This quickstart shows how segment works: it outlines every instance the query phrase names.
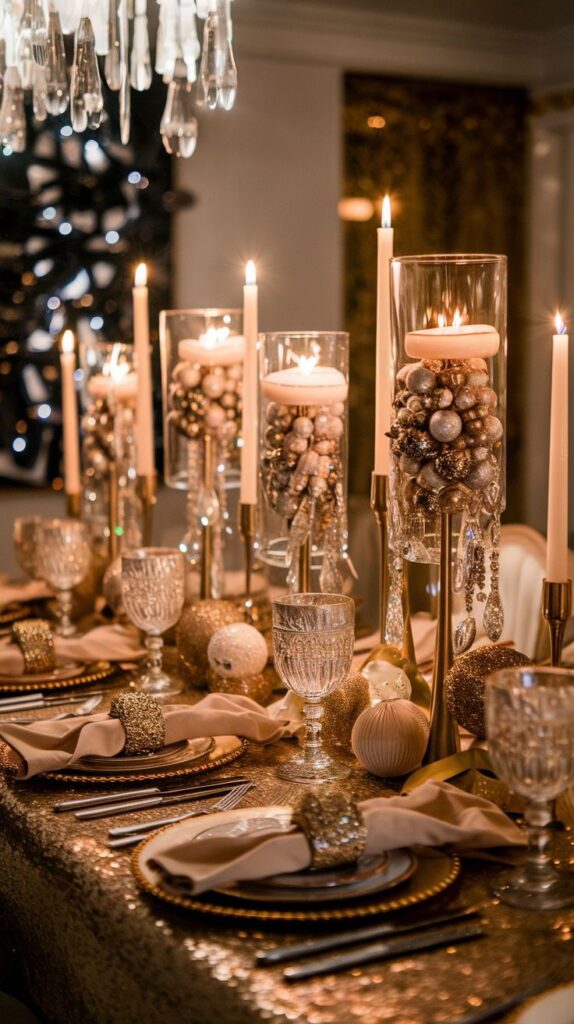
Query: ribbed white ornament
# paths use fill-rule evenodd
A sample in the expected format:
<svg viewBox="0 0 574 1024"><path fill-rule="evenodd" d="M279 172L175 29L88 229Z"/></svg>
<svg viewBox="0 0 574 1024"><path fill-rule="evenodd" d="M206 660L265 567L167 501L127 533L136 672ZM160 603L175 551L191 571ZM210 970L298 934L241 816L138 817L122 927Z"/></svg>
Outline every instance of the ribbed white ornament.
<svg viewBox="0 0 574 1024"><path fill-rule="evenodd" d="M362 712L354 725L351 738L352 749L359 762L372 774L383 777L393 777L407 774L420 764L426 748L428 733L428 720L423 711L411 701L402 699L384 701Z"/></svg>

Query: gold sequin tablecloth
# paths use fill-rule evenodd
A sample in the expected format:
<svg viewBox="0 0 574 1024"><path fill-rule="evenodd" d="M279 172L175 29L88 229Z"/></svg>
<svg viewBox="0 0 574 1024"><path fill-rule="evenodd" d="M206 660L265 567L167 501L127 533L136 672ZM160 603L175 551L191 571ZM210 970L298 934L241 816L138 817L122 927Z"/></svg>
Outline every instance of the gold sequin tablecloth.
<svg viewBox="0 0 574 1024"><path fill-rule="evenodd" d="M500 868L482 861L464 862L460 881L441 897L402 914L401 921L458 901L485 904L489 935L478 942L360 968L347 973L288 986L282 982L280 968L254 969L253 952L260 945L284 940L288 932L247 929L174 909L139 893L129 868L129 851L109 851L106 846L107 829L128 819L119 818L80 823L70 815L53 815L52 805L57 800L86 790L47 783L16 783L0 780L0 895L9 933L25 966L30 994L51 1024L256 1024L269 1021L284 1024L378 1024L447 1024L529 983L537 973L545 974L561 956L574 969L571 944L574 912L534 915L497 905L488 895L487 877ZM283 742L261 751L251 745L246 755L229 768L250 774L258 783L245 802L254 805L289 802L291 786L275 778L274 763L293 752L292 744ZM359 799L382 792L383 785L357 769L352 781ZM574 858L572 835L556 834L563 859Z"/></svg>

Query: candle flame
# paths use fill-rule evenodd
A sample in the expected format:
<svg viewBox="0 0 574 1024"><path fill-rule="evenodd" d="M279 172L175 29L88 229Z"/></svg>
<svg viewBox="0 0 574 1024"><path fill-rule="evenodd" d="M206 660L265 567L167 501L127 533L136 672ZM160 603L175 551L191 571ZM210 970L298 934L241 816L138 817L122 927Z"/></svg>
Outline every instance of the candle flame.
<svg viewBox="0 0 574 1024"><path fill-rule="evenodd" d="M388 194L386 194L383 199L382 208L382 217L381 226L384 228L390 228L392 223L391 218L391 207L390 198Z"/></svg>
<svg viewBox="0 0 574 1024"><path fill-rule="evenodd" d="M438 317L438 324L439 328L444 328L446 325L446 318L443 314L439 314Z"/></svg>
<svg viewBox="0 0 574 1024"><path fill-rule="evenodd" d="M457 307L453 316L452 325L454 327L460 327L462 323L461 313Z"/></svg>
<svg viewBox="0 0 574 1024"><path fill-rule="evenodd" d="M147 284L147 268L146 264L142 262L137 267L135 273L134 279L134 283L135 287L145 287Z"/></svg>
<svg viewBox="0 0 574 1024"><path fill-rule="evenodd" d="M305 356L300 356L298 364L300 368L304 374L310 374L318 362L318 357L314 355L309 357Z"/></svg>
<svg viewBox="0 0 574 1024"><path fill-rule="evenodd" d="M562 334L566 333L566 326L559 311L556 312L555 319L555 328L557 334Z"/></svg>
<svg viewBox="0 0 574 1024"><path fill-rule="evenodd" d="M256 285L256 266L254 260L249 260L246 265L245 272L245 285Z"/></svg>
<svg viewBox="0 0 574 1024"><path fill-rule="evenodd" d="M225 341L231 333L228 327L217 328L211 325L204 334L200 335L199 341L202 346L206 348L213 349L220 343Z"/></svg>
<svg viewBox="0 0 574 1024"><path fill-rule="evenodd" d="M74 335L72 330L68 329L64 331L61 342L61 349L63 353L69 354L74 352L75 344Z"/></svg>

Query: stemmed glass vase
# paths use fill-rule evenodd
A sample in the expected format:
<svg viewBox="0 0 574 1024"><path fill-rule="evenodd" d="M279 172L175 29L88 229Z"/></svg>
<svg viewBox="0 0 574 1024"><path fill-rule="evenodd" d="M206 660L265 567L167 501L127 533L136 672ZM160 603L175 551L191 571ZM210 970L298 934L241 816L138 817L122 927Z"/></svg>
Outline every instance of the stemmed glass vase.
<svg viewBox="0 0 574 1024"><path fill-rule="evenodd" d="M182 688L164 671L162 661L163 633L177 622L182 612L184 600L184 560L180 551L168 548L141 548L122 555L122 597L125 611L132 622L146 633L145 644L149 654L144 672L136 681L138 688L159 699L179 693Z"/></svg>
<svg viewBox="0 0 574 1024"><path fill-rule="evenodd" d="M349 769L336 762L324 751L321 741L322 700L341 685L349 672L353 656L355 607L352 599L341 595L306 593L286 596L273 600L273 643L275 668L283 683L291 690L304 699L303 712L305 727L303 751L278 769L279 777L295 782L310 783L328 782L347 777Z"/></svg>
<svg viewBox="0 0 574 1024"><path fill-rule="evenodd" d="M75 519L61 519L56 518L40 520L35 528L36 548L36 563L37 575L56 591L58 621L56 627L56 634L66 637L74 635L76 631L71 619L72 601L72 589L83 581L89 571L91 562L91 552L87 528L85 524Z"/></svg>
<svg viewBox="0 0 574 1024"><path fill-rule="evenodd" d="M490 676L487 686L486 723L490 756L496 772L511 790L525 798L527 805L524 816L528 833L528 853L524 866L510 873L495 888L496 895L504 902L527 909L554 909L574 903L574 880L556 871L547 849L549 840L548 827L552 819L551 803L574 782L574 672L548 668L529 668L499 671Z"/></svg>

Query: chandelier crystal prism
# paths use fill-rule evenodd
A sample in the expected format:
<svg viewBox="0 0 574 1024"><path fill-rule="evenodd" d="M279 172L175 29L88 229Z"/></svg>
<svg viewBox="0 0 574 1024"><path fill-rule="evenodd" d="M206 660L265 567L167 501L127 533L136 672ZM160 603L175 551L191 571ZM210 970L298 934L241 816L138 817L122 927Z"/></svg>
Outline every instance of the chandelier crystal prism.
<svg viewBox="0 0 574 1024"><path fill-rule="evenodd" d="M27 138L25 105L31 105L35 122L44 122L49 115L61 116L69 108L72 128L76 133L98 128L105 114L102 78L118 99L121 143L129 143L131 89L144 92L152 85L152 62L147 0L0 0L0 140L5 155L26 150ZM159 128L166 152L187 158L195 151L198 129L195 108L232 110L237 92L237 71L233 53L231 0L156 0L159 9L155 45L155 69L167 87L166 104Z"/></svg>

